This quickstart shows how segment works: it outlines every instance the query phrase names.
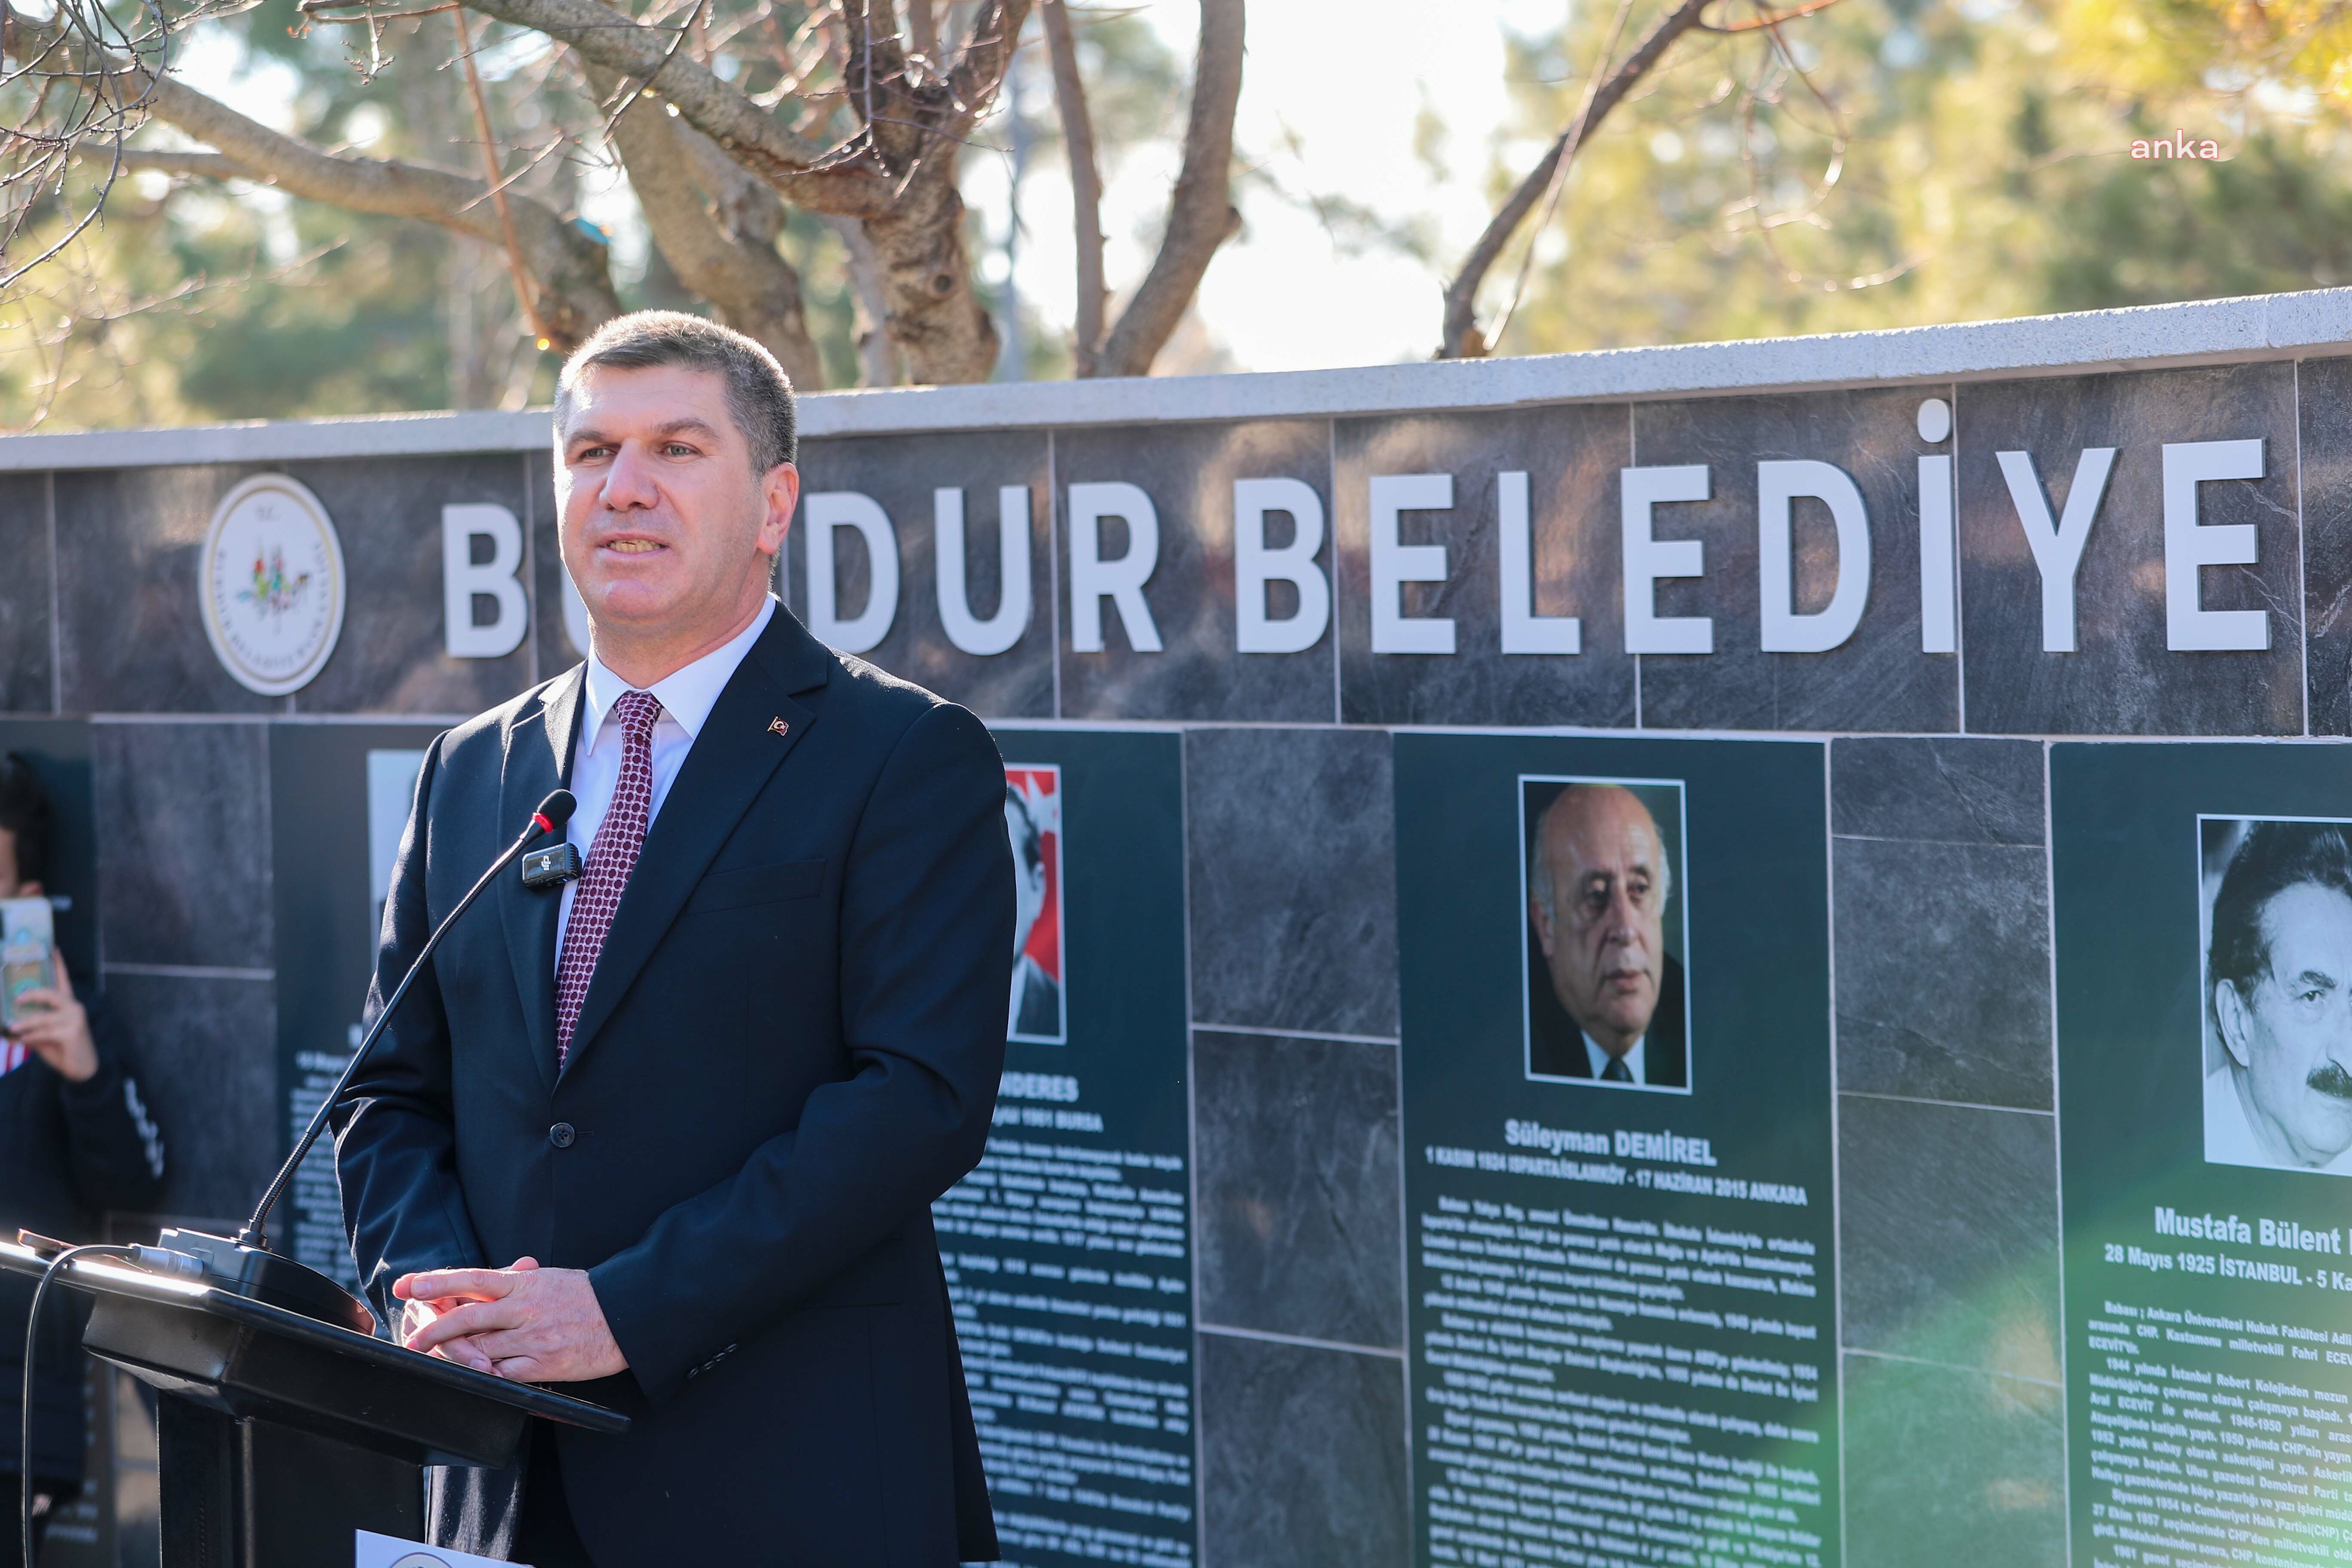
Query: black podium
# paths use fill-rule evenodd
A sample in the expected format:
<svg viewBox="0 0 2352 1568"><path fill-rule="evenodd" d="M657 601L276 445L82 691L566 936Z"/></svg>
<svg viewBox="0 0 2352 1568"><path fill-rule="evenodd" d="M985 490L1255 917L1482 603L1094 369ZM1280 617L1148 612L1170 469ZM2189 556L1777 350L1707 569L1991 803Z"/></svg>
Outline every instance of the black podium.
<svg viewBox="0 0 2352 1568"><path fill-rule="evenodd" d="M422 1467L434 1464L501 1468L513 1462L528 1418L536 1416L611 1435L626 1430L626 1416L534 1385L512 1383L218 1288L152 1275L107 1258L80 1258L65 1266L57 1281L93 1299L84 1349L158 1389L162 1554L164 1568L340 1568L353 1562L355 1530L422 1539ZM24 1246L0 1243L0 1268L37 1277L46 1264Z"/></svg>

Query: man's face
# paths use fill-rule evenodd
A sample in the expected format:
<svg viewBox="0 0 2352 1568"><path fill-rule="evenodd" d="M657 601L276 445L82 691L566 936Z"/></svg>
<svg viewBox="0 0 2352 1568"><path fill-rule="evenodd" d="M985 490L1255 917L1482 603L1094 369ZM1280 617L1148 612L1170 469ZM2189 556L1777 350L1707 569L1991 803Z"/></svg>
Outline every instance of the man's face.
<svg viewBox="0 0 2352 1568"><path fill-rule="evenodd" d="M2218 984L2215 998L2225 1046L2243 1074L2260 1132L2305 1165L2322 1166L2352 1145L2352 898L2312 883L2282 890L2263 910L2261 925L2270 957L2269 969L2243 990L2226 982Z"/></svg>
<svg viewBox="0 0 2352 1568"><path fill-rule="evenodd" d="M721 374L678 365L641 369L590 368L574 384L556 479L563 559L595 625L611 632L683 630L707 619L730 626L765 588L798 496L798 474L790 463L755 474L748 443L730 415Z"/></svg>
<svg viewBox="0 0 2352 1568"><path fill-rule="evenodd" d="M1046 892L1046 876L1042 858L1034 868L1024 857L1023 845L1032 828L1019 807L1008 798L1004 810L1009 838L1013 848L1015 874L1016 905L1013 952L1016 962L1044 909Z"/></svg>
<svg viewBox="0 0 2352 1568"><path fill-rule="evenodd" d="M1557 996L1571 1017L1604 1051L1622 1056L1646 1032L1657 1006L1663 977L1663 927L1666 872L1661 838L1647 808L1632 793L1612 786L1575 787L1545 819L1541 848L1552 880L1551 906L1532 900L1531 914Z"/></svg>

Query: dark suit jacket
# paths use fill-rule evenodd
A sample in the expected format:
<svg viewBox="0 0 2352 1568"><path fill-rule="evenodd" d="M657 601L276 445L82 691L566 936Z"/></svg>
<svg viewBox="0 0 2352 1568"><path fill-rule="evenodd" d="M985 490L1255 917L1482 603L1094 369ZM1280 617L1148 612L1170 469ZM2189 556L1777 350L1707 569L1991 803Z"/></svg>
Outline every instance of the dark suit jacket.
<svg viewBox="0 0 2352 1568"><path fill-rule="evenodd" d="M1537 949L1529 971L1529 1063L1532 1073L1544 1077L1591 1079L1591 1064L1577 1026L1559 1001ZM1659 1003L1644 1037L1643 1062L1646 1083L1654 1087L1681 1089L1689 1087L1684 973L1681 964L1669 954L1662 968Z"/></svg>
<svg viewBox="0 0 2352 1568"><path fill-rule="evenodd" d="M618 1439L553 1427L571 1514L592 1553L614 1568L661 1562L929 1567L998 1556L929 1205L982 1157L1004 1054L1005 970L1015 910L1000 755L986 730L967 711L823 647L781 608L716 703L653 824L602 952L560 1078L553 1042L556 895L529 892L511 869L451 933L357 1080L336 1140L343 1206L362 1279L388 1319L394 1279L411 1270L512 1262L585 1268L630 1371L569 1390L624 1409L635 1426ZM580 668L439 738L427 752L386 910L371 1013L431 930L570 770L585 672ZM438 1543L502 1555L512 1531L520 1470L438 1472L432 1515Z"/></svg>

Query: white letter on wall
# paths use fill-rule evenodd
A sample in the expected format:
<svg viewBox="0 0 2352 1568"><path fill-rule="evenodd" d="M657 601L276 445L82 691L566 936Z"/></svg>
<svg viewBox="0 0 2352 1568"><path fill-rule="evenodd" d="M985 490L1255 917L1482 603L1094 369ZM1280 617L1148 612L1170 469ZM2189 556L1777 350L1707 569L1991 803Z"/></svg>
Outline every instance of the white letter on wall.
<svg viewBox="0 0 2352 1568"><path fill-rule="evenodd" d="M1131 647L1139 652L1160 652L1162 645L1141 590L1157 565L1158 527L1154 506L1141 489L1126 482L1073 483L1068 489L1072 647L1078 652L1102 651L1101 599L1112 599ZM1127 554L1116 561L1100 560L1099 520L1109 515L1125 521L1130 540Z"/></svg>
<svg viewBox="0 0 2352 1568"><path fill-rule="evenodd" d="M2254 524L2200 525L2198 487L2203 481L2261 479L2264 471L2263 442L2258 439L2167 444L2162 447L2168 648L2177 651L2266 650L2269 646L2268 613L2261 610L2205 610L2200 605L2200 571L2209 565L2252 565L2258 561L2257 530Z"/></svg>
<svg viewBox="0 0 2352 1568"><path fill-rule="evenodd" d="M995 615L982 622L971 610L967 578L965 519L961 489L941 487L934 491L937 600L942 625L950 642L962 652L989 657L1009 650L1027 629L1032 615L1032 583L1030 552L1030 493L1026 486L1003 486L999 488L1000 600Z"/></svg>
<svg viewBox="0 0 2352 1568"><path fill-rule="evenodd" d="M2086 447L2081 452L2062 518L2054 525L2030 453L2006 450L1996 455L2042 580L2044 651L2076 652L2074 580L2087 537L2110 476L2116 447Z"/></svg>
<svg viewBox="0 0 2352 1568"><path fill-rule="evenodd" d="M1920 456L1917 460L1920 523L1919 561L1922 652L1946 655L1957 651L1957 542L1951 457L1942 454Z"/></svg>
<svg viewBox="0 0 2352 1568"><path fill-rule="evenodd" d="M1575 616L1539 616L1534 613L1531 523L1528 475L1523 471L1507 471L1498 474L1498 547L1501 602L1501 649L1504 654L1542 654L1578 655L1580 651L1580 620Z"/></svg>
<svg viewBox="0 0 2352 1568"><path fill-rule="evenodd" d="M1329 612L1329 584L1315 558L1324 540L1325 520L1319 497L1308 484L1291 478L1237 479L1234 487L1237 651L1244 653L1290 653L1309 649L1327 630ZM1267 617L1267 586L1276 580L1294 584L1300 600L1295 615L1278 621ZM1265 543L1265 517L1269 510L1288 513L1296 530L1292 543L1279 550L1269 549Z"/></svg>
<svg viewBox="0 0 2352 1568"><path fill-rule="evenodd" d="M1446 510L1453 506L1453 479L1451 474L1374 475L1370 480L1371 650L1376 654L1454 654L1455 626L1449 617L1406 617L1402 608L1402 584L1409 582L1444 582L1447 574L1447 552L1443 545L1405 546L1400 542L1400 513L1409 510Z"/></svg>
<svg viewBox="0 0 2352 1568"><path fill-rule="evenodd" d="M1654 539L1653 508L1660 502L1705 500L1710 494L1709 470L1705 465L1625 468L1621 471L1621 522L1625 605L1625 647L1632 654L1713 653L1711 617L1659 617L1655 613L1655 584L1662 579L1699 577L1704 572L1703 542L1694 540L1661 542Z"/></svg>
<svg viewBox="0 0 2352 1568"><path fill-rule="evenodd" d="M466 503L443 506L441 519L444 570L445 647L450 658L489 658L506 656L521 644L529 625L527 596L514 575L523 557L521 527L512 511L500 504ZM473 604L476 595L493 597L499 612L488 626L475 624ZM472 562L472 540L487 536L493 545L490 561L478 565Z"/></svg>
<svg viewBox="0 0 2352 1568"><path fill-rule="evenodd" d="M894 528L881 507L872 498L857 492L823 492L809 495L805 500L808 630L821 641L844 652L861 653L878 646L894 622L899 582L899 562ZM854 619L838 618L834 532L842 527L855 528L864 540L869 560L869 594L865 606Z"/></svg>
<svg viewBox="0 0 2352 1568"><path fill-rule="evenodd" d="M1767 652L1823 653L1843 645L1858 626L1867 598L1871 567L1870 538L1864 503L1851 477L1831 463L1810 460L1760 460L1758 467L1760 620L1760 647ZM1820 500L1830 508L1837 542L1837 585L1827 606L1818 613L1800 614L1794 610L1792 501L1800 497Z"/></svg>

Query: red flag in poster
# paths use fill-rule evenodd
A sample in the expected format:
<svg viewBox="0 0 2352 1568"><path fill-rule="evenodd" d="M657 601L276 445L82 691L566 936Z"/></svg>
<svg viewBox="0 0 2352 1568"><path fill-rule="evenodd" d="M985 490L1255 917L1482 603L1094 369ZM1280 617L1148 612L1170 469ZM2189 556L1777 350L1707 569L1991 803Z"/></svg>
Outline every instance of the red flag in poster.
<svg viewBox="0 0 2352 1568"><path fill-rule="evenodd" d="M1016 872L1016 923L1009 997L1008 1038L1014 1041L1059 1045L1066 1042L1062 904L1061 826L1062 797L1058 765L1007 763L1004 812Z"/></svg>

